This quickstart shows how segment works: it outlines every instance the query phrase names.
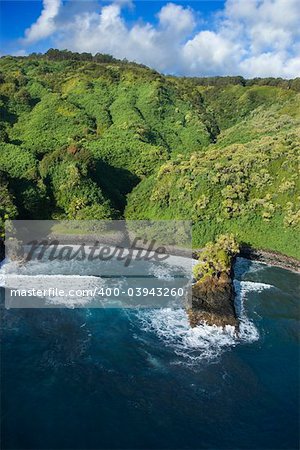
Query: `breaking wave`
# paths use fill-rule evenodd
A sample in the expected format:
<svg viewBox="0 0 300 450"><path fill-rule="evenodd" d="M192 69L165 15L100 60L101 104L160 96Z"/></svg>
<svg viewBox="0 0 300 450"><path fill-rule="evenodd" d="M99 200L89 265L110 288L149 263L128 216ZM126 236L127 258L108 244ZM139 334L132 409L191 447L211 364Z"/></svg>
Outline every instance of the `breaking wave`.
<svg viewBox="0 0 300 450"><path fill-rule="evenodd" d="M235 304L240 323L238 334L233 326L227 326L224 328L216 326L210 326L204 323L194 328L190 327L186 313L184 308L173 309L169 308L150 310L140 310L137 314L142 330L147 333L153 333L178 356L181 357L181 362L192 365L202 360L211 360L220 356L225 350L244 343L251 343L259 340L259 333L254 323L247 317L244 306L244 302L247 297L247 293L253 291L260 292L263 290L273 288L273 286L268 284L246 281L242 281L234 280L236 292Z"/></svg>
<svg viewBox="0 0 300 450"><path fill-rule="evenodd" d="M165 345L186 364L193 364L203 359L209 360L219 357L225 350L244 343L251 343L259 340L259 333L254 323L248 318L244 305L248 293L253 291L260 292L266 289L272 289L273 285L257 282L235 280L234 283L236 293L235 306L240 322L238 334L233 326L224 327L210 326L204 323L194 328L191 328L184 308L179 308L141 309L134 313L138 320L139 326L143 332L157 336L161 341ZM84 277L75 275L56 275L56 285L64 285L68 280L73 285L78 283L81 287L89 288L96 285L100 282L99 278L88 276ZM149 272L160 279L169 281L173 279L173 270L169 267L161 265L152 265ZM43 275L27 277L31 284L34 277L38 285L43 279L43 284L53 285L52 277ZM243 273L251 271L248 261L240 260L237 265L236 277ZM0 267L0 286L4 284L4 266ZM61 299L50 298L51 303L61 302ZM91 299L87 297L80 300L87 304ZM23 275L20 279L26 286L26 276ZM72 307L77 305L70 305L70 298L67 304Z"/></svg>
<svg viewBox="0 0 300 450"><path fill-rule="evenodd" d="M154 333L179 356L184 358L186 362L193 363L201 359L210 359L218 355L222 348L231 346L235 344L235 328L229 325L224 331L221 327L213 326L209 326L205 324L192 328L190 327L186 313L183 308L176 309L166 308L161 309L151 310L146 311L142 310L137 313L142 329L146 332Z"/></svg>

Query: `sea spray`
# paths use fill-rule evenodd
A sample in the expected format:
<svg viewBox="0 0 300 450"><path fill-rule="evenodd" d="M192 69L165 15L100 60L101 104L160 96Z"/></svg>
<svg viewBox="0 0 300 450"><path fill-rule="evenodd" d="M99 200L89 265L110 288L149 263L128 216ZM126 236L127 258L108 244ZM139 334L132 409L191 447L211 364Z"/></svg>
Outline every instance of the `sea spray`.
<svg viewBox="0 0 300 450"><path fill-rule="evenodd" d="M203 360L214 360L218 357L226 350L243 343L253 343L259 339L259 333L253 322L247 317L244 305L248 292L254 291L259 292L273 287L272 285L254 282L234 280L234 284L236 292L235 304L240 323L238 335L234 327L228 326L224 328L215 326L210 326L205 323L191 329L188 321L185 309L181 308L176 309L166 308L151 310L140 310L137 314L142 329L148 333L155 333L175 354L181 358L181 362L190 365L196 364Z"/></svg>
<svg viewBox="0 0 300 450"><path fill-rule="evenodd" d="M234 327L226 327L224 331L222 327L203 325L191 328L184 308L173 309L169 308L164 308L160 309L143 311L141 309L137 314L142 330L149 333L155 333L177 356L182 357L186 364L196 364L199 360L216 358L223 348L235 345L235 332Z"/></svg>

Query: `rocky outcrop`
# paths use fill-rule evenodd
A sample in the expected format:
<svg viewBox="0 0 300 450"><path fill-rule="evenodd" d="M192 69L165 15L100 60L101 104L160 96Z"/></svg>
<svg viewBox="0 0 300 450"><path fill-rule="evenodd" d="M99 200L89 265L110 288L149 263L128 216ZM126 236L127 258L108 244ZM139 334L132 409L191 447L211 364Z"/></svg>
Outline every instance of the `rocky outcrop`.
<svg viewBox="0 0 300 450"><path fill-rule="evenodd" d="M4 261L5 255L5 248L3 239L0 238L0 263L3 259Z"/></svg>
<svg viewBox="0 0 300 450"><path fill-rule="evenodd" d="M205 322L209 325L226 326L227 324L238 328L238 320L235 312L234 303L234 289L231 275L223 271L219 276L215 276L207 277L203 280L197 281L192 287L192 291L187 312L190 324L193 327Z"/></svg>
<svg viewBox="0 0 300 450"><path fill-rule="evenodd" d="M235 258L239 252L239 246L233 234L219 235L214 242L208 242L204 248L196 256L198 261L193 267L193 273L195 282L192 286L192 290L189 301L188 315L191 326L193 327L205 322L206 324L225 327L227 325L238 327L238 319L235 312L234 302L233 267Z"/></svg>

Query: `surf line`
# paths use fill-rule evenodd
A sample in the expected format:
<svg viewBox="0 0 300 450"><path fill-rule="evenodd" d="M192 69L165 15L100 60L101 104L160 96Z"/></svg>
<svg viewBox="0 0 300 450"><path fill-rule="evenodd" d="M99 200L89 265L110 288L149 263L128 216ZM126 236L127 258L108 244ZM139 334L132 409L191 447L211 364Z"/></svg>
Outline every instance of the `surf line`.
<svg viewBox="0 0 300 450"><path fill-rule="evenodd" d="M104 245L97 241L92 245L86 246L84 242L75 250L74 246L66 245L61 245L57 239L50 242L46 240L41 241L33 240L26 244L30 247L25 259L26 261L41 260L46 257L50 261L56 260L63 261L69 261L73 260L80 261L96 261L94 260L108 261L112 259L119 261L124 261L124 266L128 267L132 261L148 261L153 260L157 262L166 261L170 256L165 247L161 246L156 246L156 240L152 239L146 248L137 247L138 242L143 240L145 246L149 241L139 238L135 238L129 248L118 246L112 247L108 245ZM45 253L50 249L49 256Z"/></svg>

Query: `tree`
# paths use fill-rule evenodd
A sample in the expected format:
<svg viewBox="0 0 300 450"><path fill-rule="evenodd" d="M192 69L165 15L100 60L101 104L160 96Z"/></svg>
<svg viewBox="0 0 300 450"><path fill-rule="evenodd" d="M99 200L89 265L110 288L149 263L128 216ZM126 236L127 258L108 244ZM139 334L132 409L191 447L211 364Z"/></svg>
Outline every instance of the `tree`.
<svg viewBox="0 0 300 450"><path fill-rule="evenodd" d="M12 219L16 217L17 213L17 209L14 203L14 198L8 187L8 183L3 172L0 172L0 237L4 238L4 226L5 220Z"/></svg>

